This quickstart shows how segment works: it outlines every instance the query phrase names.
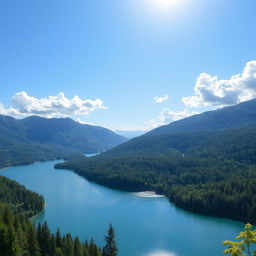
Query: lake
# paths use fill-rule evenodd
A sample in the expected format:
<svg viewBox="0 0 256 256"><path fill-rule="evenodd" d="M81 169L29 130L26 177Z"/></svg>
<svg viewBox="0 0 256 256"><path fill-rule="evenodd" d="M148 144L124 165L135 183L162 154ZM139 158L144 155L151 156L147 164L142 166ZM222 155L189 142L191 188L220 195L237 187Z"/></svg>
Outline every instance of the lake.
<svg viewBox="0 0 256 256"><path fill-rule="evenodd" d="M212 256L223 255L223 248L222 241L232 239L243 229L243 223L198 215L177 208L164 197L160 197L152 193L130 193L111 189L89 182L71 171L65 170L55 170L54 165L61 161L52 161L25 166L13 167L0 171L0 175L5 176L17 181L30 189L43 195L46 201L46 209L32 221L36 223L47 221L52 232L54 233L59 226L62 234L69 232L74 236L79 236L82 240L93 238L97 244L104 246L103 238L110 223L115 227L120 256Z"/></svg>

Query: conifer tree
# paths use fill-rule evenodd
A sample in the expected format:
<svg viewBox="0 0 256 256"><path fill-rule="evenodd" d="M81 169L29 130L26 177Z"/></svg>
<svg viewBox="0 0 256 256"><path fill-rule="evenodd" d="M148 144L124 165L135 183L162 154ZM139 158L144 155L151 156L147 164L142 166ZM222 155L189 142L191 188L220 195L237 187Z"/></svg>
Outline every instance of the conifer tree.
<svg viewBox="0 0 256 256"><path fill-rule="evenodd" d="M64 246L65 248L64 253L65 255L74 256L74 251L73 242L71 234L68 233L65 237L64 240Z"/></svg>
<svg viewBox="0 0 256 256"><path fill-rule="evenodd" d="M64 256L64 255L61 249L58 247L55 252L55 255L53 256Z"/></svg>
<svg viewBox="0 0 256 256"><path fill-rule="evenodd" d="M74 241L74 256L83 256L83 248L81 243L78 237L76 237Z"/></svg>
<svg viewBox="0 0 256 256"><path fill-rule="evenodd" d="M5 255L6 252L8 247L7 238L7 227L1 223L0 224L0 255Z"/></svg>
<svg viewBox="0 0 256 256"><path fill-rule="evenodd" d="M59 228L58 228L55 236L56 238L56 247L61 249L62 251L63 249L63 242Z"/></svg>
<svg viewBox="0 0 256 256"><path fill-rule="evenodd" d="M36 231L32 225L30 225L28 229L27 240L27 250L29 254L27 255L34 256L41 256L40 249L37 238Z"/></svg>
<svg viewBox="0 0 256 256"><path fill-rule="evenodd" d="M113 226L112 228L112 224L110 224L108 230L107 229L107 234L104 239L106 243L103 249L103 256L117 256L117 252L118 250L117 245L115 239L115 232Z"/></svg>
<svg viewBox="0 0 256 256"><path fill-rule="evenodd" d="M21 254L21 250L18 243L17 236L16 232L15 232L13 227L11 226L8 227L7 238L7 250L6 255L11 256L20 256Z"/></svg>
<svg viewBox="0 0 256 256"><path fill-rule="evenodd" d="M41 252L42 256L49 256L50 254L51 240L51 236L50 231L46 222L44 222L42 226L38 226L38 239L39 245L41 249Z"/></svg>

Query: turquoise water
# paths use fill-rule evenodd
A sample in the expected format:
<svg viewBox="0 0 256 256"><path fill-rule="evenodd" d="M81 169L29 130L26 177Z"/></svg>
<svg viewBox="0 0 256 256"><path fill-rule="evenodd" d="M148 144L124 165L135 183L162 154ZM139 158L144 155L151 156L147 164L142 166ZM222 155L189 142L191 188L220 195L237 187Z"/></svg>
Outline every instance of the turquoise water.
<svg viewBox="0 0 256 256"><path fill-rule="evenodd" d="M69 232L73 235L77 235L82 239L90 239L92 236L98 244L103 245L104 243L103 238L109 223L112 223L116 231L118 245L120 250L119 256L212 256L223 255L223 250L222 241L228 239L233 239L243 227L243 223L221 219L202 216L191 213L177 208L164 197L142 197L148 194L143 194L139 196L136 194L114 190L89 182L71 171L63 170L56 170L53 168L56 163L61 161L50 161L52 162L38 163L27 166L12 167L1 171L0 174L15 180L24 185L28 188L41 194L46 198L46 210L33 220L37 223L47 220L50 227L54 233L59 226L63 234Z"/></svg>

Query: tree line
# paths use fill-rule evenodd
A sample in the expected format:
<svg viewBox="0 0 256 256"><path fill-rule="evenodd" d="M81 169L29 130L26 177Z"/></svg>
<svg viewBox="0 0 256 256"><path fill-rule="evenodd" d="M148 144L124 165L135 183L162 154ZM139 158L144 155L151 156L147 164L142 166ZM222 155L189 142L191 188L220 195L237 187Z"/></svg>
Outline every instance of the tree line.
<svg viewBox="0 0 256 256"><path fill-rule="evenodd" d="M181 135L171 136L164 135L159 144L154 146L153 149L163 146L163 151L149 151L149 136L140 137L141 143L136 149L136 143L128 142L129 150L123 145L101 155L90 158L83 158L56 165L56 168L70 169L90 180L113 188L134 191L153 190L164 194L179 207L198 213L220 217L224 217L247 222L256 223L256 131L253 126L228 132L186 133L185 137ZM145 151L142 150L145 145Z"/></svg>
<svg viewBox="0 0 256 256"><path fill-rule="evenodd" d="M0 255L3 256L117 256L117 251L118 251L115 239L115 231L111 224L105 237L105 245L102 250L92 239L89 241L81 242L78 237L74 237L70 234L61 235L59 228L55 233L51 233L47 223L39 224L36 228L29 219L32 215L39 213L44 208L44 201L43 197L27 189L16 182L4 177L0 177Z"/></svg>

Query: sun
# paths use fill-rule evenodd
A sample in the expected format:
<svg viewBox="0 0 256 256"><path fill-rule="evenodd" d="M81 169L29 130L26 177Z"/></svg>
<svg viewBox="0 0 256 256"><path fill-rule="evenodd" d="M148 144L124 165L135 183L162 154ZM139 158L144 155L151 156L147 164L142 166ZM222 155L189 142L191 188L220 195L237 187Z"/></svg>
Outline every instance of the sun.
<svg viewBox="0 0 256 256"><path fill-rule="evenodd" d="M183 0L152 0L152 2L155 6L156 7L165 9L166 8L171 8L179 5L182 1Z"/></svg>

